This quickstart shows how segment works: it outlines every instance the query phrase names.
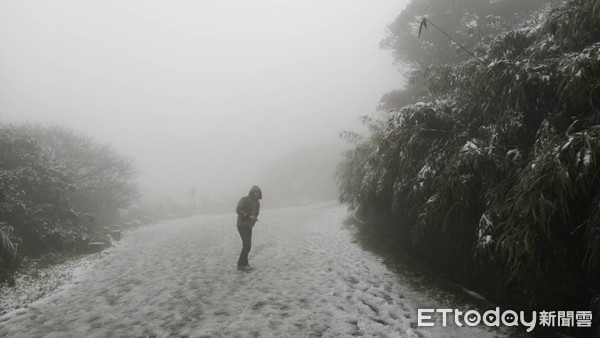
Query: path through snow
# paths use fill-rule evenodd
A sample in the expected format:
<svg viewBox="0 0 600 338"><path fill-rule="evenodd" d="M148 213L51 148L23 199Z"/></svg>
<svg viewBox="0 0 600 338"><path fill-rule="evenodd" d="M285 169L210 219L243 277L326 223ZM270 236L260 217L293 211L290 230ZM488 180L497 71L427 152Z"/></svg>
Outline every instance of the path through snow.
<svg viewBox="0 0 600 338"><path fill-rule="evenodd" d="M344 208L330 204L326 205L263 211L254 231L250 262L257 267L253 273L238 272L235 266L241 245L233 214L204 216L165 222L128 233L124 242L49 296L32 304L26 309L17 310L0 317L0 336L39 337L138 337L143 336L212 337L366 336L397 337L500 336L502 332L483 327L469 328L447 327L417 328L417 308L453 307L421 291L417 291L383 265L382 260L353 243L351 233L341 224L346 214Z"/></svg>

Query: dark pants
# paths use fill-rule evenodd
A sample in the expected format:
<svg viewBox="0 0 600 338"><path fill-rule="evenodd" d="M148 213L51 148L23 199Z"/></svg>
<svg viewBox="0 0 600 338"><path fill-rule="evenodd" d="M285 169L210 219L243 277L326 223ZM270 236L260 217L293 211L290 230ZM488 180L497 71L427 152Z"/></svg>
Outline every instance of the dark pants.
<svg viewBox="0 0 600 338"><path fill-rule="evenodd" d="M243 226L238 226L238 231L241 237L243 244L242 250L238 262L238 267L249 265L248 260L248 255L251 249L251 245L252 229L251 227Z"/></svg>

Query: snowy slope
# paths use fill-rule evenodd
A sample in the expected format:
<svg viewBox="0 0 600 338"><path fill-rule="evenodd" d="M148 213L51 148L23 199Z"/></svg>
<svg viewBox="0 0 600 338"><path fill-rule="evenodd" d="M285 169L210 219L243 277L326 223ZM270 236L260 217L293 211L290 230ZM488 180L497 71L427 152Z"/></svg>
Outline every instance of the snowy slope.
<svg viewBox="0 0 600 338"><path fill-rule="evenodd" d="M147 227L134 232L109 254L98 260L93 267L81 271L70 281L49 296L34 303L26 309L17 310L0 317L0 336L90 337L137 336L243 337L334 336L426 337L453 336L498 336L502 333L482 327L473 328L439 327L426 329L417 327L417 308L452 307L410 286L384 266L380 259L360 248L352 239L350 232L341 225L346 213L342 206L324 205L263 211L254 231L250 263L257 267L252 273L237 272L236 264L241 245L233 214L204 216L181 220L174 220Z"/></svg>

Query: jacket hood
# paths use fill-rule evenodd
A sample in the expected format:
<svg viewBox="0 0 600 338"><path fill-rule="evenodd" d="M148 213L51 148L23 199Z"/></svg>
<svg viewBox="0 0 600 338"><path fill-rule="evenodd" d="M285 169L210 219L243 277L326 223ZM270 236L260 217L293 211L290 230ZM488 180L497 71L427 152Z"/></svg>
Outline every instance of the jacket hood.
<svg viewBox="0 0 600 338"><path fill-rule="evenodd" d="M251 196L253 192L259 192L259 196L258 199L262 199L262 191L258 186L254 185L250 190L248 194L248 196Z"/></svg>

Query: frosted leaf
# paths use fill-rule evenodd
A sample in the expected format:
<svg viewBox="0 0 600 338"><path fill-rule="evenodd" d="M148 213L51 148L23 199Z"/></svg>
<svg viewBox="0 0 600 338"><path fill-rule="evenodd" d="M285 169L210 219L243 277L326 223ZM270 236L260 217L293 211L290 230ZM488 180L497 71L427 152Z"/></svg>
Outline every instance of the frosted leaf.
<svg viewBox="0 0 600 338"><path fill-rule="evenodd" d="M478 226L478 246L483 248L494 242L490 234L493 228L493 222L491 219L491 214L489 210L481 215Z"/></svg>
<svg viewBox="0 0 600 338"><path fill-rule="evenodd" d="M436 171L434 169L433 170L429 164L424 165L417 175L417 179L421 181L422 181L428 178L426 177L431 177L435 175Z"/></svg>
<svg viewBox="0 0 600 338"><path fill-rule="evenodd" d="M514 161L519 161L517 160L521 159L521 154L518 148L517 148L509 150L506 154L506 157Z"/></svg>
<svg viewBox="0 0 600 338"><path fill-rule="evenodd" d="M467 141L463 147L462 146L461 152L463 152L471 150L475 150L475 151L479 150L479 148L476 144L471 141Z"/></svg>
<svg viewBox="0 0 600 338"><path fill-rule="evenodd" d="M585 167L589 166L591 162L591 158L592 154L591 155L591 151L588 147L588 150L587 148L583 157L583 166Z"/></svg>
<svg viewBox="0 0 600 338"><path fill-rule="evenodd" d="M430 204L435 202L437 199L438 195L437 193L435 194L429 198L426 202L426 204Z"/></svg>

